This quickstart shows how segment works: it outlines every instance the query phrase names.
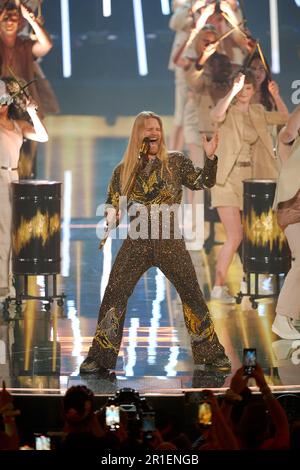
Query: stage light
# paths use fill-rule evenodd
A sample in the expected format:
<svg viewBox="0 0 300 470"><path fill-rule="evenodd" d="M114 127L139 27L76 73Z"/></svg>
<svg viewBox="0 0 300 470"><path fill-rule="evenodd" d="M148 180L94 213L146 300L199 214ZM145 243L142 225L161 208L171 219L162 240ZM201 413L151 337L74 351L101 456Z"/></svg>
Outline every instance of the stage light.
<svg viewBox="0 0 300 470"><path fill-rule="evenodd" d="M70 77L72 73L71 58L71 50L70 29L70 25L69 4L69 0L60 0L61 8L61 16L62 38L62 46L63 68L63 76L66 78Z"/></svg>
<svg viewBox="0 0 300 470"><path fill-rule="evenodd" d="M141 0L133 0L134 19L137 51L138 63L139 75L144 76L148 74L147 56L146 52L145 37L144 29L143 14Z"/></svg>
<svg viewBox="0 0 300 470"><path fill-rule="evenodd" d="M101 280L100 287L100 300L102 301L104 296L105 290L108 283L109 277L111 271L112 263L112 241L111 237L108 237L106 242L103 248L103 267Z"/></svg>
<svg viewBox="0 0 300 470"><path fill-rule="evenodd" d="M161 4L162 14L165 15L169 15L170 13L170 9L169 0L161 0Z"/></svg>
<svg viewBox="0 0 300 470"><path fill-rule="evenodd" d="M103 15L104 17L108 17L111 16L111 0L102 0L103 11Z"/></svg>
<svg viewBox="0 0 300 470"><path fill-rule="evenodd" d="M62 238L62 268L61 273L63 277L68 277L70 269L70 235L71 212L72 190L72 175L71 171L64 171L64 191L63 204L64 202L63 211Z"/></svg>
<svg viewBox="0 0 300 470"><path fill-rule="evenodd" d="M277 0L269 0L270 14L270 20L271 42L271 53L272 61L271 68L272 72L276 74L280 73L280 55L279 38L278 15L278 5Z"/></svg>
<svg viewBox="0 0 300 470"><path fill-rule="evenodd" d="M157 352L158 334L160 326L161 312L161 303L163 302L165 295L165 280L164 276L161 271L157 269L155 278L156 290L156 297L152 303L152 309L149 329L148 330L148 339L147 356L147 360L148 364L156 364Z"/></svg>
<svg viewBox="0 0 300 470"><path fill-rule="evenodd" d="M126 377L130 377L134 376L134 368L136 364L137 355L136 354L136 349L138 345L138 331L139 325L139 318L134 317L130 319L130 326L128 329L128 345L126 349L127 355L127 362L125 366L125 373Z"/></svg>

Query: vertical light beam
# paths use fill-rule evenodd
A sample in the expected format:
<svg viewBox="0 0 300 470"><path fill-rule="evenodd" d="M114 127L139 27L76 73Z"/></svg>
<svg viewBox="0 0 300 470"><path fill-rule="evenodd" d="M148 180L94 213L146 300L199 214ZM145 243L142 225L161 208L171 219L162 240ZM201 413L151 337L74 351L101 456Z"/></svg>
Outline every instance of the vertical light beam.
<svg viewBox="0 0 300 470"><path fill-rule="evenodd" d="M71 56L71 50L70 29L70 25L69 4L69 0L60 0L61 8L61 18L62 40L62 48L63 70L63 76L66 78L70 77L72 73Z"/></svg>
<svg viewBox="0 0 300 470"><path fill-rule="evenodd" d="M162 14L165 15L169 15L170 13L170 9L169 0L161 0L161 4Z"/></svg>
<svg viewBox="0 0 300 470"><path fill-rule="evenodd" d="M137 50L138 64L139 73L142 77L148 74L148 70L145 39L144 27L142 7L141 0L133 0L134 19Z"/></svg>
<svg viewBox="0 0 300 470"><path fill-rule="evenodd" d="M272 72L276 74L280 73L280 56L279 37L278 14L278 5L277 0L269 0L270 16L270 20L271 42L271 53L272 61L271 68Z"/></svg>
<svg viewBox="0 0 300 470"><path fill-rule="evenodd" d="M103 12L103 16L106 17L110 17L111 15L111 0L102 0Z"/></svg>
<svg viewBox="0 0 300 470"><path fill-rule="evenodd" d="M112 240L109 236L103 248L103 267L101 280L100 287L100 300L102 301L108 281L111 270L112 262Z"/></svg>
<svg viewBox="0 0 300 470"><path fill-rule="evenodd" d="M64 201L62 236L62 266L61 273L63 277L68 277L70 269L70 232L71 212L72 190L72 174L69 170L64 172L64 194L63 203Z"/></svg>

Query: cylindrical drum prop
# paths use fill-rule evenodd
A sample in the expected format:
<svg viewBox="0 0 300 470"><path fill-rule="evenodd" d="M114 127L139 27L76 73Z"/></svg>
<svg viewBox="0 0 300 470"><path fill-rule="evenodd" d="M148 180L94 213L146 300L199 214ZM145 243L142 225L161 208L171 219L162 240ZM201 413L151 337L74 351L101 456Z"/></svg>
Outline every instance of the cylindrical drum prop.
<svg viewBox="0 0 300 470"><path fill-rule="evenodd" d="M268 273L272 274L285 273L289 271L291 264L291 257L289 248L284 233L278 225L276 215L272 208L276 186L276 180L266 180L248 179L243 182L244 186L244 197L243 220L244 229L243 246L243 262L244 272L249 273Z"/></svg>
<svg viewBox="0 0 300 470"><path fill-rule="evenodd" d="M60 215L61 183L54 181L30 180L21 180L12 182L13 221L12 219L12 270L14 274L56 274L60 272Z"/></svg>

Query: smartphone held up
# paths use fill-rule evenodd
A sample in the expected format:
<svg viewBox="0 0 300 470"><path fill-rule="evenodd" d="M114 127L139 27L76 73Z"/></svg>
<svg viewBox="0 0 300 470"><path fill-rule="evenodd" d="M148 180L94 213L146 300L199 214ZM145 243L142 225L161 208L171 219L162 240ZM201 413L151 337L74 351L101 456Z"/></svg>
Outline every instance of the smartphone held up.
<svg viewBox="0 0 300 470"><path fill-rule="evenodd" d="M105 409L105 421L106 425L111 429L109 430L115 430L119 428L120 422L120 407L115 405L110 405L112 406L107 406Z"/></svg>
<svg viewBox="0 0 300 470"><path fill-rule="evenodd" d="M256 348L245 348L243 351L243 361L244 371L247 376L251 376L256 366L257 360Z"/></svg>

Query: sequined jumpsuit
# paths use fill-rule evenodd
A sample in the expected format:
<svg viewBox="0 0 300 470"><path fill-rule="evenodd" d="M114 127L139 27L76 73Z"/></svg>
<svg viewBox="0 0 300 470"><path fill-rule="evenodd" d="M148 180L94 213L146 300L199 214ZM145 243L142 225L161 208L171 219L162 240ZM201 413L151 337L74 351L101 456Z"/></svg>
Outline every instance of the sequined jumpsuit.
<svg viewBox="0 0 300 470"><path fill-rule="evenodd" d="M127 302L138 281L145 271L154 266L159 268L172 283L178 292L182 301L185 323L191 338L192 351L195 364L212 364L226 358L223 347L218 341L208 309L199 286L193 264L182 237L178 239L174 239L171 232L169 239L164 239L160 236L156 239L132 239L129 235L120 248L111 271L110 276L100 309L96 332L88 356L96 361L98 365L107 368L115 367L122 338ZM217 157L213 160L206 159L203 169L195 168L190 160L180 153L169 153L168 169L162 169L161 161L157 158L149 162L145 168L139 172L130 199L147 206L180 204L182 195L182 185L194 190L209 188L215 184L217 165ZM121 164L114 171L109 187L107 203L117 208L120 194L120 176Z"/></svg>

